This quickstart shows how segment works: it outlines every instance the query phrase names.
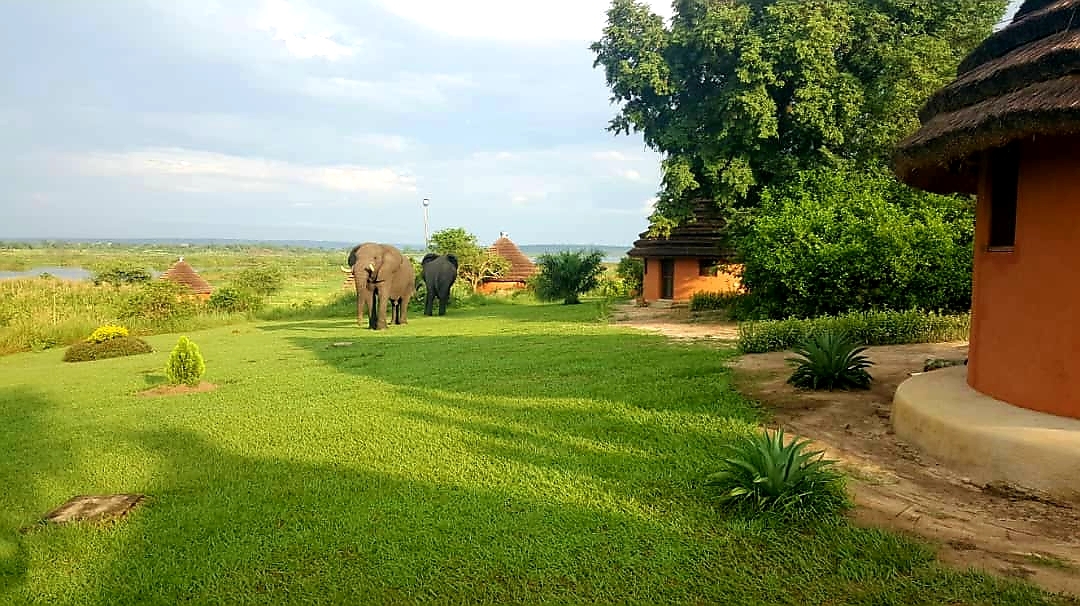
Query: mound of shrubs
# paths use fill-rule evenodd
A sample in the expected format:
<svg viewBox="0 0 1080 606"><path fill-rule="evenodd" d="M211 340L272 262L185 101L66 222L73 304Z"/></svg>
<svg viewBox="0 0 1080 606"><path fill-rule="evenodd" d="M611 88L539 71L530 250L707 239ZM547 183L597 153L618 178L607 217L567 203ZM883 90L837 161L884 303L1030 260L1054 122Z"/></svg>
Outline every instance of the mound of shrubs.
<svg viewBox="0 0 1080 606"><path fill-rule="evenodd" d="M738 291L729 291L725 292L695 292L691 297L689 305L691 312L731 310L737 306L746 297L745 293Z"/></svg>
<svg viewBox="0 0 1080 606"><path fill-rule="evenodd" d="M878 312L859 312L809 319L793 319L742 322L739 326L738 347L745 353L763 353L790 349L805 342L813 336L825 332L844 333L854 342L860 345L888 345L941 342L965 340L969 337L971 318L969 313L949 315L912 311L902 312L882 311Z"/></svg>
<svg viewBox="0 0 1080 606"><path fill-rule="evenodd" d="M129 332L124 326L106 325L98 328L86 339L69 347L64 356L63 360L67 362L87 361L135 355L149 353L153 351L152 347L141 339L130 336Z"/></svg>

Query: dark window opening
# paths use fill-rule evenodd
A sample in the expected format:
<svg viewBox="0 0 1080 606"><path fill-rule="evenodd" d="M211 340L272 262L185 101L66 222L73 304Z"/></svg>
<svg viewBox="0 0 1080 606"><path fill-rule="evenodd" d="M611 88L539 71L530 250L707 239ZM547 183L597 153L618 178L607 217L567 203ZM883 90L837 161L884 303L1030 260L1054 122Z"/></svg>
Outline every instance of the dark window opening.
<svg viewBox="0 0 1080 606"><path fill-rule="evenodd" d="M991 170L989 233L988 249L1012 249L1015 244L1016 220L1018 193L1019 151L1017 143L1013 143L992 152L989 169Z"/></svg>
<svg viewBox="0 0 1080 606"><path fill-rule="evenodd" d="M699 276L711 276L715 277L719 271L719 261L710 259L699 259Z"/></svg>

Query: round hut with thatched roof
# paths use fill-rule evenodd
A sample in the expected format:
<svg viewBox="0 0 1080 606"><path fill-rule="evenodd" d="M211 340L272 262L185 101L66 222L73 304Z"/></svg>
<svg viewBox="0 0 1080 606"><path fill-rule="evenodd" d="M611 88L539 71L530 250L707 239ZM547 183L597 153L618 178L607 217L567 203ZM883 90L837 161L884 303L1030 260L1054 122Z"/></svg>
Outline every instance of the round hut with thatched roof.
<svg viewBox="0 0 1080 606"><path fill-rule="evenodd" d="M180 257L159 279L167 280L188 287L193 295L202 300L207 300L212 293L212 288L209 283L198 274L190 264Z"/></svg>
<svg viewBox="0 0 1080 606"><path fill-rule="evenodd" d="M523 253L515 243L510 240L507 232L501 232L499 238L488 248L489 252L501 256L509 262L510 266L509 270L502 276L485 280L478 289L482 293L489 294L498 291L522 289L526 288L528 279L534 275L538 270L537 266Z"/></svg>
<svg viewBox="0 0 1080 606"><path fill-rule="evenodd" d="M897 146L893 169L902 181L926 191L977 195L972 317L968 366L914 377L899 388L893 416L897 434L946 458L970 463L1008 480L1044 488L1080 490L1075 470L1080 461L1080 412L1080 254L1080 115L1080 0L1026 0L1010 24L987 39L960 64L957 79L933 95L920 112L921 128ZM1052 443L1069 469L1053 463L1053 455L1037 449ZM1061 453L1075 447L1075 456Z"/></svg>
<svg viewBox="0 0 1080 606"><path fill-rule="evenodd" d="M730 262L734 252L724 246L722 234L726 227L726 221L717 205L711 200L697 200L690 220L671 229L670 233L663 237L650 235L648 231L642 232L627 256L641 258L644 266L643 291L638 298L646 304L661 301L689 301L694 294L704 292L735 292L741 288L741 281L737 274L740 268Z"/></svg>

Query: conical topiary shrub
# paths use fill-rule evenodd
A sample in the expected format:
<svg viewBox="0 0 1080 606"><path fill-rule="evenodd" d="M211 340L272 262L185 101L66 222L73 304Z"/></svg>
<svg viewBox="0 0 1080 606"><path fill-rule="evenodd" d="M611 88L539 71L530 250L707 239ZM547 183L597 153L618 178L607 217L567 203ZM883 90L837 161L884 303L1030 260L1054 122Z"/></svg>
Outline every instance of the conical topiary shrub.
<svg viewBox="0 0 1080 606"><path fill-rule="evenodd" d="M171 354L167 363L165 370L169 384L176 385L183 384L193 387L198 385L205 370L205 363L197 345L191 341L185 336L181 336Z"/></svg>

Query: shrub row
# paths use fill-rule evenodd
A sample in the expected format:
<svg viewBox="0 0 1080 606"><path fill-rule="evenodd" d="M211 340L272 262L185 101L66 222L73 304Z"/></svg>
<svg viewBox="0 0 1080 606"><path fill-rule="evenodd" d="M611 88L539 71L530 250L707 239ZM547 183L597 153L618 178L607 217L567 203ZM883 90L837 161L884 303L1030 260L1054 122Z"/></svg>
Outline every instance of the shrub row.
<svg viewBox="0 0 1080 606"><path fill-rule="evenodd" d="M689 306L691 312L706 311L729 310L739 301L745 297L744 293L737 291L729 291L727 292L697 292L692 295Z"/></svg>
<svg viewBox="0 0 1080 606"><path fill-rule="evenodd" d="M847 334L850 339L861 345L885 345L942 342L967 339L970 331L970 314L945 315L915 311L898 312L885 311L881 312L856 312L835 316L827 316L811 319L794 319L744 322L739 325L738 347L745 353L762 353L789 349L824 331Z"/></svg>

